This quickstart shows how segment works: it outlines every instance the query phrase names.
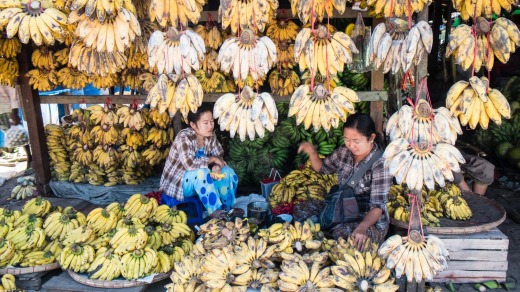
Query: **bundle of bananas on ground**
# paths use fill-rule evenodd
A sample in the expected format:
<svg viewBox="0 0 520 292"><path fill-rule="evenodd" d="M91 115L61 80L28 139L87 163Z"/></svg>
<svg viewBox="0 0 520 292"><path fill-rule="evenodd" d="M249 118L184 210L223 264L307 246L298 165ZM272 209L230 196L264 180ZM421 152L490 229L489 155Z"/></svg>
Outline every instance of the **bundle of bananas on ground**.
<svg viewBox="0 0 520 292"><path fill-rule="evenodd" d="M430 235L425 238L419 231L413 230L408 237L402 237L399 235L394 235L387 239L380 247L378 252L381 257L386 260L386 267L390 269L394 269L396 278L400 278L405 273L408 282L416 281L419 282L423 280L432 280L433 276L444 270L448 267L449 254L442 241L436 236Z"/></svg>
<svg viewBox="0 0 520 292"><path fill-rule="evenodd" d="M446 143L439 143L435 145L422 141L418 143L409 143L405 138L400 138L391 142L385 151L383 155L385 159L385 166L395 178L398 184L405 182L411 190L422 190L423 184L429 189L433 190L437 182L441 187L445 185L445 180L453 181L453 172L460 172L460 164L465 163L465 161L458 149L451 145Z"/></svg>
<svg viewBox="0 0 520 292"><path fill-rule="evenodd" d="M42 197L38 196L38 197L33 198L26 202L22 208L22 213L25 214L34 214L38 216L42 217L49 213L49 212L51 208L51 203L47 200Z"/></svg>
<svg viewBox="0 0 520 292"><path fill-rule="evenodd" d="M156 201L155 198L149 198L144 196L140 194L133 194L127 201L124 207L125 211L124 210L123 216L128 217L138 218L141 222L146 223L153 215L154 210L158 207L157 199Z"/></svg>
<svg viewBox="0 0 520 292"><path fill-rule="evenodd" d="M10 0L0 3L0 29L4 29L8 39L18 34L19 41L27 45L32 38L35 45L40 46L43 44L49 45L53 45L55 41L64 42L67 32L67 15L52 6L51 2L35 1L28 1Z"/></svg>
<svg viewBox="0 0 520 292"><path fill-rule="evenodd" d="M22 46L19 39L17 38L0 38L0 56L6 58L16 57L17 54L20 53Z"/></svg>
<svg viewBox="0 0 520 292"><path fill-rule="evenodd" d="M458 116L460 123L464 126L468 125L471 129L475 129L478 124L484 129L487 129L490 120L500 125L502 121L502 117L509 119L511 115L511 108L506 98L499 90L490 88L488 78L474 76L469 79L469 82L461 80L455 83L448 91L446 101L446 107L450 109L450 112Z"/></svg>
<svg viewBox="0 0 520 292"><path fill-rule="evenodd" d="M48 150L49 157L51 161L50 162L52 168L51 175L59 180L66 180L70 175L70 169L71 165L67 155L65 138L65 134L60 126L51 124L47 124L44 128L46 133L46 139Z"/></svg>
<svg viewBox="0 0 520 292"><path fill-rule="evenodd" d="M320 249L322 242L318 240L314 240L312 237L311 225L307 220L303 224L299 221L295 221L290 227L289 225L288 231L291 237L293 249L300 254L304 249L307 251L312 250L316 250Z"/></svg>
<svg viewBox="0 0 520 292"><path fill-rule="evenodd" d="M107 232L113 228L115 228L117 224L118 218L114 213L110 212L103 208L96 208L90 212L87 216L87 223L98 235L102 235Z"/></svg>
<svg viewBox="0 0 520 292"><path fill-rule="evenodd" d="M257 37L253 31L254 30L246 29L239 36L227 38L220 48L218 58L222 72L228 74L231 70L234 79L242 82L246 82L249 75L253 81L263 80L269 71L277 61L277 53L276 46L272 40L267 36Z"/></svg>
<svg viewBox="0 0 520 292"><path fill-rule="evenodd" d="M21 267L25 267L36 266L44 265L54 263L56 256L50 251L44 251L34 250L24 255L24 256L20 264Z"/></svg>
<svg viewBox="0 0 520 292"><path fill-rule="evenodd" d="M4 220L3 221L4 223L8 223L12 224L22 215L21 211L17 210L13 210L9 207L5 207L7 208L0 208L0 221ZM6 231L5 233L1 231L0 232L1 237L2 237L8 232Z"/></svg>
<svg viewBox="0 0 520 292"><path fill-rule="evenodd" d="M174 28L181 27L187 27L189 23L198 24L203 7L202 6L206 4L207 0L183 0L179 1L161 0L152 0L149 9L147 12L151 21L156 21L160 26L165 27L170 26Z"/></svg>
<svg viewBox="0 0 520 292"><path fill-rule="evenodd" d="M435 196L442 206L444 210L444 216L451 219L456 220L469 220L473 214L469 206L466 201L461 195L460 189L453 184L449 189L437 192L432 194L431 196Z"/></svg>
<svg viewBox="0 0 520 292"><path fill-rule="evenodd" d="M213 248L221 248L230 244L239 245L248 239L250 231L249 227L242 219L237 217L234 221L228 221L217 219L213 219L200 226L200 231L197 233L204 236L202 242L204 249L210 250Z"/></svg>
<svg viewBox="0 0 520 292"><path fill-rule="evenodd" d="M187 255L182 257L180 261L173 263L173 271L170 278L173 282L165 286L169 292L180 292L197 291L196 287L201 285L202 281L199 280L199 274L202 272L200 268L201 264L201 256Z"/></svg>
<svg viewBox="0 0 520 292"><path fill-rule="evenodd" d="M247 136L251 142L255 139L256 135L261 138L264 137L266 128L270 132L274 131L274 126L278 121L278 113L274 99L269 93L255 93L251 87L245 86L239 94L231 93L225 94L216 101L213 111L213 117L218 119L221 131L225 130L230 132L230 137L233 138L238 133L241 141L245 141Z"/></svg>
<svg viewBox="0 0 520 292"><path fill-rule="evenodd" d="M114 253L122 256L123 255L128 252L144 248L146 245L148 237L147 233L145 232L143 228L137 228L133 226L126 228L119 228L109 242L111 247L114 248Z"/></svg>
<svg viewBox="0 0 520 292"><path fill-rule="evenodd" d="M239 280L243 274L247 272L250 268L248 265L238 265L237 262L238 258L233 251L231 246L227 246L221 249L214 249L208 252L201 261L200 270L202 271L199 276L199 279L202 280L206 287L212 289L220 289L226 291L231 291L234 280Z"/></svg>
<svg viewBox="0 0 520 292"><path fill-rule="evenodd" d="M440 107L434 110L428 101L421 99L414 105L404 105L389 118L386 127L386 133L392 141L399 138L404 138L410 141L418 142L423 141L430 141L434 144L439 143L448 143L454 145L458 135L462 135L462 130L457 118L452 115L448 109L444 107Z"/></svg>
<svg viewBox="0 0 520 292"><path fill-rule="evenodd" d="M204 58L206 50L203 38L191 29L181 30L180 31L171 26L167 32L155 31L151 36L148 43L148 60L150 68L157 66L157 73L171 74L174 73L178 75L185 74L190 74L200 69L201 65L200 63Z"/></svg>
<svg viewBox="0 0 520 292"><path fill-rule="evenodd" d="M279 42L293 42L296 38L297 35L300 28L296 23L291 20L283 18L279 18L275 20L272 20L269 24L267 28L266 35L273 40Z"/></svg>
<svg viewBox="0 0 520 292"><path fill-rule="evenodd" d="M322 83L316 85L312 88L306 84L299 86L295 91L291 97L290 106L288 116L295 116L297 125L303 124L306 130L313 126L314 131L317 132L322 128L327 132L332 128L338 127L340 121L346 121L347 116L355 112L353 103L361 101L354 91L348 88L340 86L336 87L331 91Z"/></svg>
<svg viewBox="0 0 520 292"><path fill-rule="evenodd" d="M43 226L45 233L49 238L54 239L64 240L67 235L73 230L77 229L80 225L77 219L73 218L69 215L65 213L61 212L53 212L44 220Z"/></svg>
<svg viewBox="0 0 520 292"><path fill-rule="evenodd" d="M339 72L343 72L345 64L349 65L352 61L352 54L359 52L351 38L345 33L338 31L331 33L326 26L319 24L315 31L311 28L302 28L296 38L294 48L294 57L299 66L300 71L304 71L307 67L312 72L318 72L323 76L335 75Z"/></svg>
<svg viewBox="0 0 520 292"><path fill-rule="evenodd" d="M248 237L247 242L240 242L240 244L234 246L234 250L237 257L237 265L249 265L253 271L253 269L258 269L262 268L267 269L271 269L275 268L275 264L272 262L271 258L275 252L276 246L275 244L269 245L267 240L263 238L256 239L252 237Z"/></svg>
<svg viewBox="0 0 520 292"><path fill-rule="evenodd" d="M13 266L19 263L23 257L23 255L21 251L17 251L12 241L9 241L3 237L1 238L0 239L0 267Z"/></svg>
<svg viewBox="0 0 520 292"><path fill-rule="evenodd" d="M96 252L95 257L93 261L87 271L89 273L89 277L93 279L99 279L109 281L120 276L121 274L121 257L114 253L112 249L105 247L100 247Z"/></svg>
<svg viewBox="0 0 520 292"><path fill-rule="evenodd" d="M127 279L137 279L149 274L154 270L157 264L157 253L151 248L146 247L142 249L137 249L131 252L127 253L121 257L121 275Z"/></svg>
<svg viewBox="0 0 520 292"><path fill-rule="evenodd" d="M16 249L22 251L26 250L30 250L34 248L43 248L45 241L45 234L42 228L32 225L26 225L17 227L10 231L5 237L6 240L11 241Z"/></svg>
<svg viewBox="0 0 520 292"><path fill-rule="evenodd" d="M62 241L62 245L69 246L73 244L87 244L91 242L96 238L96 234L93 229L89 226L85 225L80 225L79 227L69 232Z"/></svg>
<svg viewBox="0 0 520 292"><path fill-rule="evenodd" d="M190 229L187 224L183 223L178 223L174 222L172 223L166 223L159 225L156 229L157 233L160 235L162 244L165 245L170 245L175 243L179 241L183 238L187 238L191 236L192 233Z"/></svg>
<svg viewBox="0 0 520 292"><path fill-rule="evenodd" d="M383 73L391 72L395 74L400 71L407 72L413 64L417 65L431 50L433 42L433 33L431 28L427 22L423 21L419 21L409 30L407 21L397 18L392 18L389 25L381 23L376 26L370 40L370 59L376 69L383 65Z"/></svg>
<svg viewBox="0 0 520 292"><path fill-rule="evenodd" d="M33 196L35 191L36 191L35 182L35 178L32 176L28 176L24 177L19 177L17 180L18 185L15 186L11 192L11 198L19 200L22 200L29 197Z"/></svg>
<svg viewBox="0 0 520 292"><path fill-rule="evenodd" d="M281 69L279 70L274 70L270 73L268 78L270 87L273 94L281 96L286 96L292 94L295 90L301 83L300 79L298 75L295 71L288 69Z"/></svg>
<svg viewBox="0 0 520 292"><path fill-rule="evenodd" d="M1 283L0 288L4 289L2 290L0 289L2 291L17 291L18 289L16 288L15 281L15 277L11 274L4 274L1 279Z"/></svg>
<svg viewBox="0 0 520 292"><path fill-rule="evenodd" d="M75 272L81 273L86 272L89 268L94 259L95 251L91 245L85 244L81 245L73 243L75 244L68 245L64 247L59 257L59 262L62 269L69 269Z"/></svg>
<svg viewBox="0 0 520 292"><path fill-rule="evenodd" d="M282 262L281 268L282 272L279 275L279 279L277 282L280 291L316 291L316 289L333 288L335 285L330 274L330 267L321 268L318 262L313 263L310 267L302 260L296 261L285 261Z"/></svg>
<svg viewBox="0 0 520 292"><path fill-rule="evenodd" d="M374 10L375 15L383 15L385 18L407 16L411 16L415 12L420 12L431 3L431 1L425 0L415 0L408 2L400 2L398 1L390 2L383 0L369 0L365 2L369 8Z"/></svg>
<svg viewBox="0 0 520 292"><path fill-rule="evenodd" d="M43 222L42 218L35 214L24 213L19 217L18 217L12 225L11 231L14 228L22 227L30 225L33 226L40 228L43 224Z"/></svg>
<svg viewBox="0 0 520 292"><path fill-rule="evenodd" d="M214 50L218 50L222 43L225 38L224 31L221 30L217 25L211 24L207 21L206 25L198 25L193 28L194 32L195 32L203 38L204 42L209 49Z"/></svg>
<svg viewBox="0 0 520 292"><path fill-rule="evenodd" d="M19 74L19 70L18 63L16 59L17 58L0 58L0 85L5 85L13 87L15 86L15 80L18 76Z"/></svg>
<svg viewBox="0 0 520 292"><path fill-rule="evenodd" d="M127 61L126 55L118 50L115 50L111 52L107 51L99 51L91 47L87 47L85 43L79 39L75 39L70 49L69 64L73 67L88 74L95 74L104 77L111 74L115 74L122 70L126 67Z"/></svg>
<svg viewBox="0 0 520 292"><path fill-rule="evenodd" d="M187 216L185 212L181 210L177 210L176 208L172 208L167 205L163 204L154 209L154 213L152 219L155 222L162 224L169 223L169 224L174 223L180 223L187 224Z"/></svg>
<svg viewBox="0 0 520 292"><path fill-rule="evenodd" d="M491 0L485 0L474 2L467 0L452 0L453 6L457 11L459 11L463 20L468 20L469 18L473 18L481 16L491 19L494 14L501 15L501 8L507 11L511 11L513 5L516 5L516 2L511 0L499 0L495 1Z"/></svg>
<svg viewBox="0 0 520 292"><path fill-rule="evenodd" d="M326 13L329 18L333 18L333 9L337 10L339 14L343 14L345 10L346 5L346 1L340 0L327 1L321 0L314 1L310 0L291 0L291 7L292 15L296 16L297 15L302 23L305 24L315 21L317 19L321 23Z"/></svg>
<svg viewBox="0 0 520 292"><path fill-rule="evenodd" d="M278 8L278 0L228 0L220 4L219 9L218 21L222 23L222 29L230 27L232 34L240 34L247 30L253 30L256 34L256 31L263 32L267 23L274 17Z"/></svg>
<svg viewBox="0 0 520 292"><path fill-rule="evenodd" d="M62 87L66 88L77 89L75 90L83 89L86 85L90 83L88 76L82 72L74 68L64 67L57 72L57 75L59 83Z"/></svg>
<svg viewBox="0 0 520 292"><path fill-rule="evenodd" d="M55 256L55 260L58 258L61 253L61 251L62 247L60 242L57 238L56 240L51 241L47 244L43 250L45 252L50 252Z"/></svg>

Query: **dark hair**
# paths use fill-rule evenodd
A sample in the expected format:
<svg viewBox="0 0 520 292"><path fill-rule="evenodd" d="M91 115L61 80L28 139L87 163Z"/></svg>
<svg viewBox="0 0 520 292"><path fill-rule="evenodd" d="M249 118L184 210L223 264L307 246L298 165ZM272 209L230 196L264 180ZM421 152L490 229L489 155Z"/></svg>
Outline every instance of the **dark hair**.
<svg viewBox="0 0 520 292"><path fill-rule="evenodd" d="M374 122L370 116L366 114L360 113L355 113L357 114L349 115L347 119L343 126L343 129L348 129L346 128L355 129L361 134L369 139L373 133L375 135L375 142L378 146L382 147L382 139L379 133L377 133Z"/></svg>
<svg viewBox="0 0 520 292"><path fill-rule="evenodd" d="M195 113L189 111L187 118L188 122L188 126L192 122L196 124L200 119L202 114L208 112L213 113L212 108L207 105L203 104L203 105L199 107Z"/></svg>

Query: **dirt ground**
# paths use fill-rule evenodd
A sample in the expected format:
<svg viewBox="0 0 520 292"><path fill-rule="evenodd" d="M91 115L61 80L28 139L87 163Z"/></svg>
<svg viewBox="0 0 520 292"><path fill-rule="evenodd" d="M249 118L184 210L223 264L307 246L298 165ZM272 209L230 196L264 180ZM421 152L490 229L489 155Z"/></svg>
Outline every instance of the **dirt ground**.
<svg viewBox="0 0 520 292"><path fill-rule="evenodd" d="M508 268L508 280L515 282L520 279L520 249L517 247L520 246L520 224L509 217L498 227L509 239ZM520 193L507 190L500 188L497 184L491 186L488 191L487 196L502 204L508 213L515 210L520 212ZM10 199L10 193L16 184L16 176L7 180L0 188L0 207L10 206L14 209L21 209L26 200L19 201ZM93 205L81 200L74 200L51 197L50 200L53 205L70 205L74 206L85 214L97 206ZM0 166L0 175L7 173L14 175L22 175L25 168L25 162L19 162L14 168L10 169ZM151 285L147 287L146 291L164 291L164 285L170 282L168 279ZM472 284L454 284L456 291L475 291ZM433 287L438 286L444 291L449 291L444 283L427 283L427 285ZM47 278L43 278L43 282L47 280L52 276L52 272ZM520 291L520 285L518 285L514 291ZM494 291L507 291L504 289L497 289Z"/></svg>

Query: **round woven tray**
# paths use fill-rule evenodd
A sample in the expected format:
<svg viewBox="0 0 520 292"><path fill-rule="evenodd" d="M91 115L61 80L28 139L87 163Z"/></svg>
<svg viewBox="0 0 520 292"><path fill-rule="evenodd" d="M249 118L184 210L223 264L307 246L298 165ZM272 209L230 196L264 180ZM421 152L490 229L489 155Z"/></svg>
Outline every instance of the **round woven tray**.
<svg viewBox="0 0 520 292"><path fill-rule="evenodd" d="M93 287L102 288L127 288L146 285L150 283L142 281L132 280L126 280L116 279L109 281L88 278L86 274L79 274L67 269L68 274L76 281L81 284ZM169 277L171 273L162 273L154 276L152 283L160 281Z"/></svg>
<svg viewBox="0 0 520 292"><path fill-rule="evenodd" d="M467 202L473 213L473 215L471 219L464 221L452 220L444 217L440 218L440 227L426 227L427 232L431 234L466 234L482 232L490 230L501 224L506 219L506 213L503 206L493 200L471 193L464 193L463 197ZM401 221L391 218L390 223L398 227L408 229L408 222Z"/></svg>
<svg viewBox="0 0 520 292"><path fill-rule="evenodd" d="M49 271L54 270L60 268L59 264L55 262L50 264L37 266L29 267L9 267L1 269L0 270L0 275L7 274L18 275L35 273Z"/></svg>

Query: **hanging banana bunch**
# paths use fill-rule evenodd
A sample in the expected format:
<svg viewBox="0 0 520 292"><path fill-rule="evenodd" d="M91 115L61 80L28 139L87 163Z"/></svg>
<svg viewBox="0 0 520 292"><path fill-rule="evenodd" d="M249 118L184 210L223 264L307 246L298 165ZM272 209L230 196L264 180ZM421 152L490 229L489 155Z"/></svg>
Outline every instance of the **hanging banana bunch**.
<svg viewBox="0 0 520 292"><path fill-rule="evenodd" d="M459 118L461 124L464 126L468 125L471 129L475 129L478 124L484 129L488 129L489 120L491 120L500 126L503 117L507 119L511 118L511 108L505 96L498 90L489 88L489 80L485 77L478 78L477 76L473 76L468 81L458 81L448 90L446 101L446 107L450 109L450 112Z"/></svg>
<svg viewBox="0 0 520 292"><path fill-rule="evenodd" d="M66 47L62 49L55 52L54 53L54 58L57 63L62 66L64 66L68 64L69 54L70 51L68 47ZM33 53L34 55L34 52ZM34 62L33 63L34 65Z"/></svg>
<svg viewBox="0 0 520 292"><path fill-rule="evenodd" d="M233 34L237 34L238 31L242 32L247 29L252 30L256 33L258 31L263 32L267 23L275 16L276 11L278 8L278 0L221 0L221 3L219 7L219 16L218 20L222 23L222 30L230 27Z"/></svg>
<svg viewBox="0 0 520 292"><path fill-rule="evenodd" d="M162 27L170 26L176 29L180 27L187 27L190 22L194 24L198 24L203 7L208 2L205 0L152 0L149 9L149 15L151 22L156 21Z"/></svg>
<svg viewBox="0 0 520 292"><path fill-rule="evenodd" d="M211 69L207 70L202 69L195 72L196 79L197 78L201 84L204 93L217 93L228 92L235 91L227 89L227 82L226 78L223 74L218 71L215 71Z"/></svg>
<svg viewBox="0 0 520 292"><path fill-rule="evenodd" d="M403 138L398 138L390 143L386 149L383 155L385 159L385 166L395 178L398 184L406 182L409 189L414 190L421 191L424 183L428 189L433 190L436 182L441 188L445 185L446 180L453 181L453 172L460 172L460 164L466 163L458 149L451 145L446 143L438 143L432 147L428 141L424 141L409 143L407 139Z"/></svg>
<svg viewBox="0 0 520 292"><path fill-rule="evenodd" d="M74 68L65 67L61 69L57 72L58 81L60 85L65 88L69 88L79 90L85 88L86 85L89 84L89 79L87 75L80 71Z"/></svg>
<svg viewBox="0 0 520 292"><path fill-rule="evenodd" d="M53 69L48 69L43 68L39 69L33 69L28 72L26 76L30 78L29 80L29 84L32 85L33 89L40 91L49 91L57 87L59 83L57 72Z"/></svg>
<svg viewBox="0 0 520 292"><path fill-rule="evenodd" d="M15 83L15 78L17 78L19 74L19 72L18 61L13 57L11 58L0 58L0 84L3 85L7 85L13 87L14 87Z"/></svg>
<svg viewBox="0 0 520 292"><path fill-rule="evenodd" d="M322 22L326 13L328 17L333 18L333 9L337 10L339 14L343 14L345 10L346 6L346 0L334 0L330 1L320 0L291 0L291 7L292 15L297 15L302 23L305 24L314 20L313 15L316 17L319 22Z"/></svg>
<svg viewBox="0 0 520 292"><path fill-rule="evenodd" d="M135 18L136 10L135 6L134 6L131 1L118 1L96 0L89 1L79 0L73 0L67 3L67 9L71 11L68 17L76 18L80 14L84 14L88 18L92 20L96 19L102 24L114 17L115 17L124 10L131 13ZM73 23L70 18L69 19L69 23ZM127 17L127 21L131 21ZM127 15L125 12L125 18Z"/></svg>
<svg viewBox="0 0 520 292"><path fill-rule="evenodd" d="M58 65L54 56L54 53L47 47L43 46L33 51L31 55L31 61L34 67L42 69L55 69Z"/></svg>
<svg viewBox="0 0 520 292"><path fill-rule="evenodd" d="M433 42L433 33L428 23L424 21L420 21L408 31L408 22L404 20L396 18L392 18L389 24L381 23L376 26L370 40L370 60L374 65L374 70L383 65L383 72L387 74L391 70L394 75L401 70L407 72L413 64L417 65L431 50Z"/></svg>
<svg viewBox="0 0 520 292"><path fill-rule="evenodd" d="M108 74L104 76L103 76L96 74L91 74L90 77L90 81L89 81L95 88L102 89L107 89L114 86L118 84L119 80L118 76L115 74Z"/></svg>
<svg viewBox="0 0 520 292"><path fill-rule="evenodd" d="M137 105L135 104L130 107L128 106L121 106L116 112L119 119L119 123L123 124L124 127L127 128L138 131L142 129L145 125L145 123L141 116L141 112L137 109Z"/></svg>
<svg viewBox="0 0 520 292"><path fill-rule="evenodd" d="M299 77L297 73L293 70L287 69L282 69L278 70L274 70L270 73L269 78L269 83L272 93L276 95L285 96L293 93L295 89L299 86L301 82Z"/></svg>
<svg viewBox="0 0 520 292"><path fill-rule="evenodd" d="M291 20L280 18L271 21L267 28L266 35L274 41L279 41L294 42L298 33L300 27Z"/></svg>
<svg viewBox="0 0 520 292"><path fill-rule="evenodd" d="M501 15L501 8L509 12L511 11L513 5L516 5L516 1L510 0L481 0L477 1L465 0L452 0L453 6L457 11L459 11L463 20L468 20L469 18L473 18L483 16L489 19L494 15L492 14Z"/></svg>
<svg viewBox="0 0 520 292"><path fill-rule="evenodd" d="M277 53L276 46L271 39L266 36L257 38L253 31L249 29L244 29L239 36L226 39L219 50L218 60L222 72L228 73L232 70L234 80L246 81L249 73L254 82L265 77L268 72L273 66L277 60Z"/></svg>
<svg viewBox="0 0 520 292"><path fill-rule="evenodd" d="M111 103L107 103L103 106L99 105L93 105L87 108L86 110L90 112L89 121L94 125L102 125L107 124L111 126L117 123L118 119L117 115L113 110Z"/></svg>
<svg viewBox="0 0 520 292"><path fill-rule="evenodd" d="M52 45L57 41L63 43L65 40L67 32L67 15L54 7L50 2L45 2L37 0L28 1L12 0L0 2L0 29L5 31L7 38L13 38L17 34L21 43L28 44L29 40L33 40L34 44L38 46L43 44Z"/></svg>
<svg viewBox="0 0 520 292"><path fill-rule="evenodd" d="M150 68L157 66L158 73L170 74L172 73L180 75L183 74L190 74L200 69L200 63L204 58L206 51L204 41L200 35L189 29L180 31L172 27L165 33L156 30L150 37L148 45L148 60Z"/></svg>
<svg viewBox="0 0 520 292"><path fill-rule="evenodd" d="M104 77L108 75L117 73L126 67L127 59L124 53L117 51L118 50L112 52L104 51L100 52L93 48L86 47L82 41L76 40L72 45L71 50L70 48L69 64L73 67L88 74L95 74Z"/></svg>
<svg viewBox="0 0 520 292"><path fill-rule="evenodd" d="M147 54L148 46L148 42L151 36L155 31L159 30L159 28L157 24L152 22L147 19L143 19L139 18L139 23L141 30L141 35L136 36L135 42L131 45L134 47L135 46L137 52Z"/></svg>
<svg viewBox="0 0 520 292"><path fill-rule="evenodd" d="M293 67L296 63L294 57L294 44L286 41L275 41L276 46L277 50L278 62L282 68L287 68L292 69Z"/></svg>
<svg viewBox="0 0 520 292"><path fill-rule="evenodd" d="M288 117L296 116L296 124L300 125L303 121L305 129L309 129L312 125L315 132L322 128L327 132L332 128L338 127L340 120L345 122L348 115L355 112L353 103L361 101L354 91L348 88L340 86L334 88L331 93L322 83L317 83L311 92L311 86L306 84L299 86L293 94L290 101Z"/></svg>
<svg viewBox="0 0 520 292"><path fill-rule="evenodd" d="M7 38L0 37L0 56L5 58L9 58L14 57L19 53L21 52L21 48L22 46L19 39L17 38L13 38L5 39ZM0 14L1 16L1 11Z"/></svg>
<svg viewBox="0 0 520 292"><path fill-rule="evenodd" d="M327 77L326 75L322 76L319 72L315 72L314 78L311 77L311 72L307 69L301 76L301 80L303 84L311 85L310 84L312 79L316 83L320 83L329 84L331 89L335 88L341 81L337 75L335 76L331 76Z"/></svg>
<svg viewBox="0 0 520 292"><path fill-rule="evenodd" d="M193 28L194 32L195 32L201 36L208 49L214 50L218 50L218 48L222 45L223 41L226 37L223 30L220 30L217 25L211 25L209 20L206 25L198 25Z"/></svg>
<svg viewBox="0 0 520 292"><path fill-rule="evenodd" d="M216 101L213 111L213 116L218 119L221 131L225 130L230 132L230 137L233 138L238 133L241 141L245 141L248 137L252 142L257 134L259 138L263 138L266 130L273 132L278 120L278 113L275 102L271 95L267 93L255 93L251 87L245 86L239 94L231 93L225 94Z"/></svg>
<svg viewBox="0 0 520 292"><path fill-rule="evenodd" d="M426 100L420 99L415 106L404 105L395 113L389 119L386 126L386 133L392 141L398 138L404 138L411 142L430 141L434 144L439 143L448 143L454 145L458 135L462 135L462 130L458 121L450 112L447 108L443 107L434 110Z"/></svg>
<svg viewBox="0 0 520 292"><path fill-rule="evenodd" d="M367 6L374 10L375 15L380 15L382 14L385 18L406 16L410 15L415 12L419 12L429 5L432 1L428 0L415 0L405 1L393 0L389 1L383 0L367 0Z"/></svg>
<svg viewBox="0 0 520 292"><path fill-rule="evenodd" d="M335 75L339 72L343 72L345 64L349 65L352 61L352 53L358 53L358 49L348 35L339 31L330 33L326 26L320 24L317 28L315 34L311 28L305 28L301 29L296 38L294 49L294 57L296 62L298 62L300 70L303 71L307 68L313 72L318 72L324 76L328 76L328 74Z"/></svg>

